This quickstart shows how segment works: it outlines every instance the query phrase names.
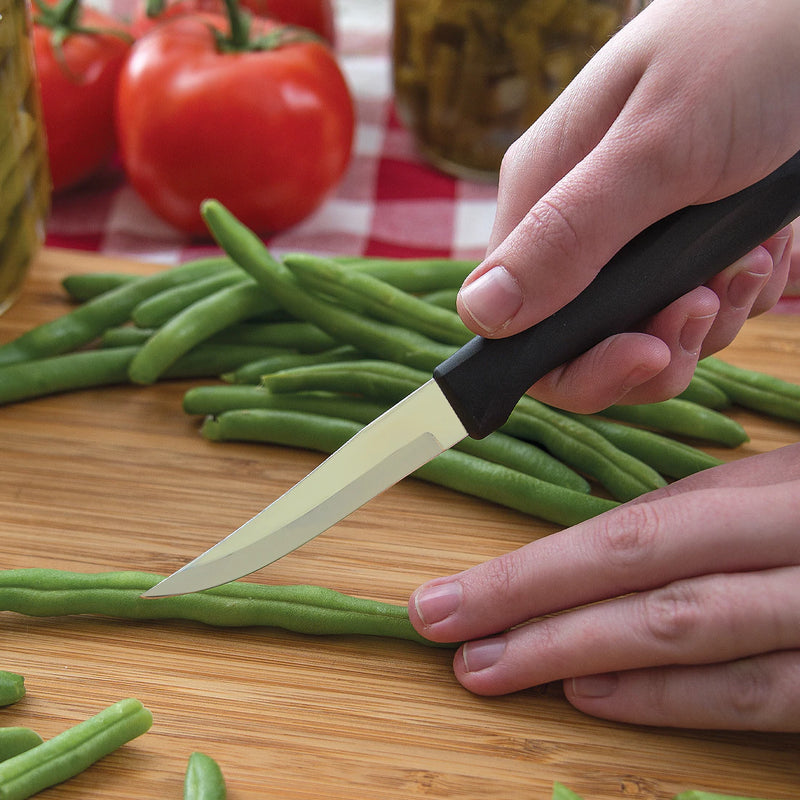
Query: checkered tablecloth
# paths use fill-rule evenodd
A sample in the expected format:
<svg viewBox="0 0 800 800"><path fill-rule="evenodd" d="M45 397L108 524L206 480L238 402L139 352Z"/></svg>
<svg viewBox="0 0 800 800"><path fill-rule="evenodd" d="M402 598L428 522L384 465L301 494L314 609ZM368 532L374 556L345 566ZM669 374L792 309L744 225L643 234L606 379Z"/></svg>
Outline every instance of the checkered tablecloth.
<svg viewBox="0 0 800 800"><path fill-rule="evenodd" d="M410 136L393 114L390 64L391 0L342 0L337 3L337 53L356 103L357 126L352 160L343 181L315 213L300 224L267 240L274 253L303 250L318 253L406 256L423 255L480 259L484 252L495 210L496 186L452 179L425 164L416 153ZM114 166L86 187L55 197L47 231L47 244L165 263L179 263L217 250L210 241L192 240L158 219L128 185L119 166ZM126 0L107 0L119 14Z"/></svg>
<svg viewBox="0 0 800 800"><path fill-rule="evenodd" d="M395 256L433 256L480 259L484 254L496 207L496 186L451 178L426 164L416 152L410 135L394 115L390 56L392 0L335 0L337 35L336 51L356 103L357 124L352 161L341 183L313 215L295 227L265 240L276 254L299 250L323 254L349 254ZM173 265L219 251L210 240L192 240L157 218L129 186L119 165L113 165L89 185L54 198L47 230L47 244ZM791 293L800 296L800 221L796 226L795 257ZM94 4L125 16L134 0L93 0ZM784 298L775 310L800 313L800 297Z"/></svg>

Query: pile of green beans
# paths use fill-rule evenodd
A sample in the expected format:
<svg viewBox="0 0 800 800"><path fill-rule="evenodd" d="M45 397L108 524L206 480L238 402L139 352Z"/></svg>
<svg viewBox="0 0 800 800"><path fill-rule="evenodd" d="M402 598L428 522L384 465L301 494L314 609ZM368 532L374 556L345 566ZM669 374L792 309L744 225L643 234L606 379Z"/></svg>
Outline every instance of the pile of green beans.
<svg viewBox="0 0 800 800"><path fill-rule="evenodd" d="M97 761L148 730L152 724L152 715L136 698L126 698L108 707L97 714L54 737L20 753L0 763L0 800L23 800L47 788L62 782L82 772Z"/></svg>
<svg viewBox="0 0 800 800"><path fill-rule="evenodd" d="M172 619L196 621L212 626L229 627L255 626L280 628L299 633L321 635L367 635L404 639L432 646L440 646L420 636L410 623L406 606L349 596L323 587L302 585L280 586L235 582L201 592L180 596L151 599L141 598L142 593L156 584L164 576L132 571L96 573L81 573L47 569L0 570L0 610L40 617L86 614L138 620Z"/></svg>
<svg viewBox="0 0 800 800"><path fill-rule="evenodd" d="M123 383L149 384L159 380L215 378L223 383L189 390L183 402L187 413L211 416L200 429L207 438L275 441L277 420L307 429L279 433L280 440L295 447L314 439L336 441L343 430L355 430L427 380L433 368L472 336L453 309L455 293L476 262L439 259L324 258L301 253L275 258L257 237L215 200L204 203L203 216L224 253L143 277L105 273L68 276L62 284L78 305L66 314L0 346L0 405L51 394ZM524 396L501 431L481 442L470 440L418 475L564 525L721 462L694 445L702 443L734 448L748 440L743 426L722 411L736 404L783 419L800 421L800 387L761 374L735 368L711 357L702 361L688 389L677 399L649 405L609 407L600 415L570 415ZM534 503L521 495L533 492L533 483L546 502Z"/></svg>

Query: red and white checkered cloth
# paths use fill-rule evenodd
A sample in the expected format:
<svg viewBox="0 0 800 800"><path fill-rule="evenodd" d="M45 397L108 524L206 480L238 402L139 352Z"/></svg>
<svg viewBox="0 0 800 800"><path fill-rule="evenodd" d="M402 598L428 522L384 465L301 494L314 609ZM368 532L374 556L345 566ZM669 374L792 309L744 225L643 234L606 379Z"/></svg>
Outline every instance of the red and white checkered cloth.
<svg viewBox="0 0 800 800"><path fill-rule="evenodd" d="M313 215L298 225L267 240L273 252L305 251L323 254L483 258L496 207L496 186L455 179L426 164L415 151L411 135L399 122L393 111L390 51L392 0L336 0L337 54L355 99L357 124L352 162L340 185ZM85 187L54 198L46 244L174 265L220 251L211 241L193 240L159 220L129 186L117 165ZM793 294L800 294L800 223L796 223L794 281ZM94 0L95 4L125 16L134 0ZM800 297L784 297L775 310L800 313Z"/></svg>

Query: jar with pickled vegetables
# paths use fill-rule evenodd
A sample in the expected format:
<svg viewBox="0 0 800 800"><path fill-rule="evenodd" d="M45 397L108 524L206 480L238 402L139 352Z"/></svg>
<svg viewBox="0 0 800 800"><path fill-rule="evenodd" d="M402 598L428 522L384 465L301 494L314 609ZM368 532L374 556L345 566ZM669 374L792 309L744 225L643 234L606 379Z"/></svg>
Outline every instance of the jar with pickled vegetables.
<svg viewBox="0 0 800 800"><path fill-rule="evenodd" d="M50 192L45 141L30 33L31 25L28 0L0 0L0 314L14 302L26 276L31 261L43 239L45 218L49 208Z"/></svg>
<svg viewBox="0 0 800 800"><path fill-rule="evenodd" d="M401 121L413 134L420 153L437 167L460 177L496 180L503 153L545 110L610 36L646 3L627 0L394 0L393 75L396 108Z"/></svg>

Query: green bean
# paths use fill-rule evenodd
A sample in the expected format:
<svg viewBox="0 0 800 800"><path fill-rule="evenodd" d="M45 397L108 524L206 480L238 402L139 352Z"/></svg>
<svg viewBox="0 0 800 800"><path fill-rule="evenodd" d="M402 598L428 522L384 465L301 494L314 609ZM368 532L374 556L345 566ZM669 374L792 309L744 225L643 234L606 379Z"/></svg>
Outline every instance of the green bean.
<svg viewBox="0 0 800 800"><path fill-rule="evenodd" d="M30 728L14 726L16 727L6 727L0 728L0 762L4 761L41 744L43 740L41 736Z"/></svg>
<svg viewBox="0 0 800 800"><path fill-rule="evenodd" d="M198 387L190 389L184 395L183 408L189 414L218 415L229 410L242 410L258 408L300 412L349 420L363 424L369 423L388 408L385 404L377 404L357 398L310 393L302 394L275 394L256 386L234 385ZM465 439L456 445L456 449L482 459L505 466L536 478L584 493L589 492L589 485L581 476L536 446L501 433L495 432L481 440Z"/></svg>
<svg viewBox="0 0 800 800"><path fill-rule="evenodd" d="M303 286L324 296L328 295L356 313L363 314L416 331L436 341L459 346L465 344L473 338L473 334L467 329L457 314L430 304L402 290L398 289L370 275L347 270L331 260L309 255L293 255L284 257L284 262Z"/></svg>
<svg viewBox="0 0 800 800"><path fill-rule="evenodd" d="M256 279L265 291L294 316L315 324L340 343L353 345L364 352L381 358L431 370L453 353L453 348L401 327L378 322L359 315L307 293L288 268L272 257L259 238L243 225L217 201L204 201L202 208L204 218L216 240L232 259Z"/></svg>
<svg viewBox="0 0 800 800"><path fill-rule="evenodd" d="M448 449L413 473L415 477L493 502L565 526L576 524L616 506L615 502L553 484L461 452ZM256 441L304 448L329 453L337 449L361 429L362 425L347 420L297 412L262 409L228 411L205 421L200 432L207 438L218 441Z"/></svg>
<svg viewBox="0 0 800 800"><path fill-rule="evenodd" d="M135 698L127 698L107 707L99 713L35 747L0 763L0 800L21 800L79 774L101 758L109 754L124 744L146 732L152 726L152 714Z"/></svg>
<svg viewBox="0 0 800 800"><path fill-rule="evenodd" d="M87 302L70 312L27 331L15 339L0 346L0 364L9 364L66 353L92 341L108 328L126 322L135 306L145 298L165 288L210 274L219 269L220 259L205 259L192 262L132 281Z"/></svg>
<svg viewBox="0 0 800 800"><path fill-rule="evenodd" d="M425 294L422 299L431 304L452 311L456 311L456 300L459 290L446 288Z"/></svg>
<svg viewBox="0 0 800 800"><path fill-rule="evenodd" d="M274 627L305 634L324 635L368 635L398 638L435 646L440 646L420 636L410 623L406 606L353 597L324 587L299 585L277 586L243 582L235 582L194 594L154 599L141 598L141 594L162 579L160 575L138 572L79 573L45 569L0 570L0 609L30 616L45 617L79 614L103 615L116 618L146 620L173 619L193 621L220 627Z"/></svg>
<svg viewBox="0 0 800 800"><path fill-rule="evenodd" d="M287 322L256 323L246 322L232 325L211 337L209 341L220 343L255 344L290 349L305 353L317 353L334 348L338 344L327 334L314 325L304 322L291 321Z"/></svg>
<svg viewBox="0 0 800 800"><path fill-rule="evenodd" d="M85 302L125 284L130 283L141 277L126 273L100 272L90 273L69 275L62 280L61 285L73 300L79 302Z"/></svg>
<svg viewBox="0 0 800 800"><path fill-rule="evenodd" d="M602 436L579 422L528 397L523 397L499 432L542 445L547 451L572 469L587 473L600 482L618 500L627 500L664 485L664 479L651 467L618 448ZM345 364L310 366L265 376L263 383L271 392L328 391L361 393L372 399L388 402L398 402L425 382L425 373L399 364L364 360Z"/></svg>
<svg viewBox="0 0 800 800"><path fill-rule="evenodd" d="M716 410L728 409L731 405L731 399L722 389L696 371L686 389L676 397L679 399L688 401Z"/></svg>
<svg viewBox="0 0 800 800"><path fill-rule="evenodd" d="M140 327L160 327L176 314L196 301L232 284L245 282L246 275L238 268L233 266L229 269L223 269L217 274L198 280L167 289L142 301L133 310L131 316L134 323Z"/></svg>
<svg viewBox="0 0 800 800"><path fill-rule="evenodd" d="M0 405L56 394L96 387L130 383L128 369L139 348L135 346L129 346L77 352L19 363L0 366ZM250 345L227 345L207 343L198 346L182 356L165 370L160 378L168 379L215 377L254 360L278 352L273 348Z"/></svg>
<svg viewBox="0 0 800 800"><path fill-rule="evenodd" d="M617 447L654 468L658 473L674 478L681 478L705 469L720 465L723 461L689 445L647 430L617 423L591 415L581 415L561 412L600 434Z"/></svg>
<svg viewBox="0 0 800 800"><path fill-rule="evenodd" d="M559 782L553 782L552 800L582 800L581 796L576 793Z"/></svg>
<svg viewBox="0 0 800 800"><path fill-rule="evenodd" d="M427 258L418 259L410 258L386 258L355 256L341 256L333 258L337 263L371 275L408 292L422 293L446 289L457 289L480 262L470 260Z"/></svg>
<svg viewBox="0 0 800 800"><path fill-rule="evenodd" d="M222 770L214 759L200 752L193 752L189 758L184 783L183 800L226 800L226 787Z"/></svg>
<svg viewBox="0 0 800 800"><path fill-rule="evenodd" d="M747 441L749 437L743 427L736 421L714 410L683 400L674 398L663 402L630 406L614 405L600 412L602 416L631 423L662 432L711 441L727 447L735 447Z"/></svg>
<svg viewBox="0 0 800 800"><path fill-rule="evenodd" d="M154 382L179 358L194 347L227 327L271 306L271 302L255 284L245 283L226 287L197 301L173 317L147 340L129 365L129 377L134 383L149 384Z"/></svg>
<svg viewBox="0 0 800 800"><path fill-rule="evenodd" d="M800 423L800 386L757 371L743 369L713 357L709 357L699 362L698 369L704 377L715 384L739 405L780 418Z"/></svg>
<svg viewBox="0 0 800 800"><path fill-rule="evenodd" d="M128 325L109 328L103 332L98 342L102 348L111 348L137 346L141 345L154 335L157 329L147 328L141 328Z"/></svg>
<svg viewBox="0 0 800 800"><path fill-rule="evenodd" d="M17 702L24 697L25 693L24 678L22 675L12 672L0 670L0 706L7 706Z"/></svg>
<svg viewBox="0 0 800 800"><path fill-rule="evenodd" d="M362 356L353 346L345 345L315 353L287 352L283 355L278 355L248 363L234 371L221 375L222 380L235 384L259 384L265 375L291 368L315 364L332 363L355 360Z"/></svg>

